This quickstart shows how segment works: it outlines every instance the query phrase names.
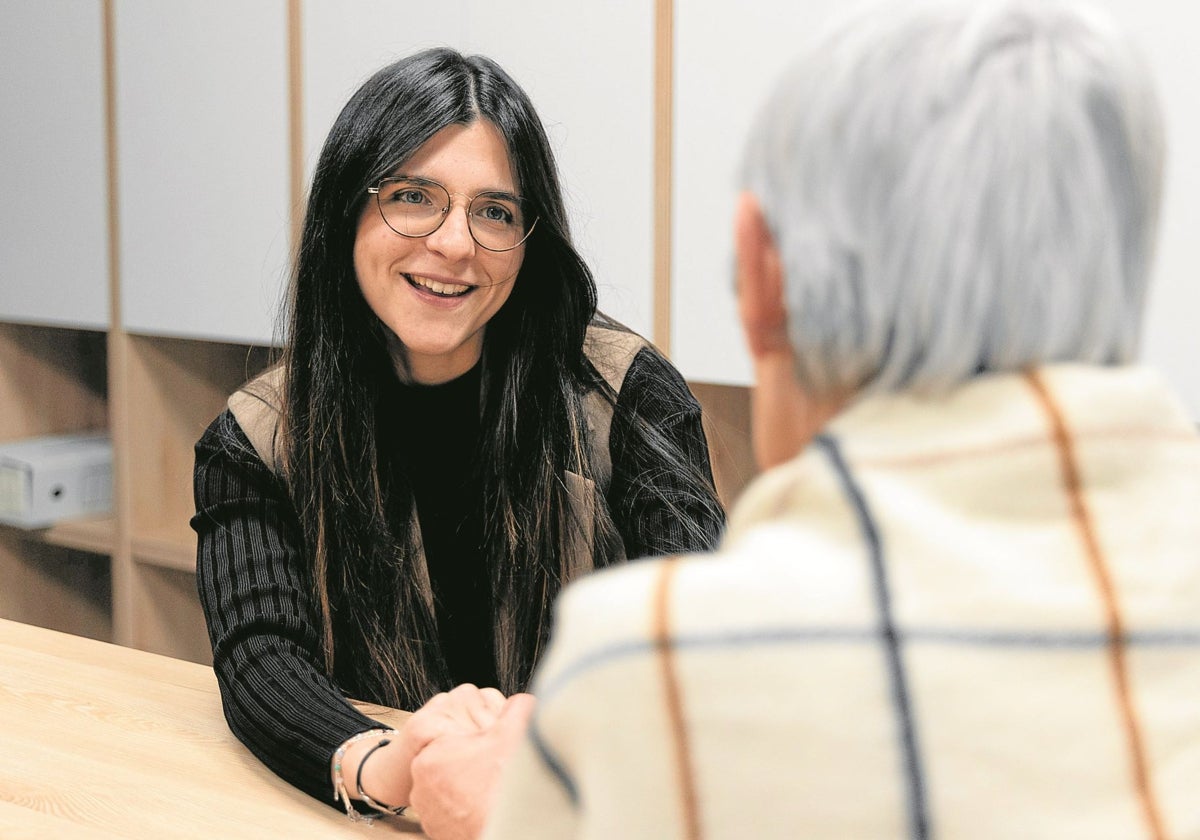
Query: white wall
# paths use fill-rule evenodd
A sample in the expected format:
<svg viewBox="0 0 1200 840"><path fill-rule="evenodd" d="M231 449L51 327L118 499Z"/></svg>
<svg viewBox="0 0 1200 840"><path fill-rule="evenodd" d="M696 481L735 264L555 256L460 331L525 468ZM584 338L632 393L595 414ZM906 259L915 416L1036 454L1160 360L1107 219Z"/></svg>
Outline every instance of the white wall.
<svg viewBox="0 0 1200 840"><path fill-rule="evenodd" d="M688 378L719 383L749 384L750 368L737 327L732 288L732 243L730 225L740 148L755 109L772 81L805 39L843 5L835 0L760 0L732 11L728 0L682 0L676 4L675 101L672 346L674 359ZM1158 82L1167 113L1169 163L1154 284L1145 322L1143 360L1164 370L1184 395L1194 416L1200 419L1200 344L1194 324L1200 316L1200 237L1195 232L1200 213L1200 110L1196 106L1200 67L1194 36L1200 29L1200 5L1169 0L1096 0L1139 40Z"/></svg>

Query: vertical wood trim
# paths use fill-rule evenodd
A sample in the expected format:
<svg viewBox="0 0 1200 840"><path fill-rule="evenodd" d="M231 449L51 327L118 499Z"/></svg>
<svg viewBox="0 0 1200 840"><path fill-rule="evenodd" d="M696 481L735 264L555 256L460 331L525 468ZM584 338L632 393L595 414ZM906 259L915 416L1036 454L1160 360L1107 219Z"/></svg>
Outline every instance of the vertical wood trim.
<svg viewBox="0 0 1200 840"><path fill-rule="evenodd" d="M122 326L120 224L116 58L115 35L115 0L102 0L105 132L108 203L108 258L110 319L107 341L109 432L113 448L113 502L115 517L115 537L111 561L113 641L127 646L134 644L133 568L130 537L131 530L128 380L128 340Z"/></svg>
<svg viewBox="0 0 1200 840"><path fill-rule="evenodd" d="M298 254L303 226L305 207L305 179L303 107L303 54L302 5L301 0L288 0L287 18L288 60L288 99L290 174L291 237L290 248L294 259Z"/></svg>
<svg viewBox="0 0 1200 840"><path fill-rule="evenodd" d="M654 202L653 341L662 352L669 357L671 341L671 244L673 108L673 0L655 0L654 141Z"/></svg>

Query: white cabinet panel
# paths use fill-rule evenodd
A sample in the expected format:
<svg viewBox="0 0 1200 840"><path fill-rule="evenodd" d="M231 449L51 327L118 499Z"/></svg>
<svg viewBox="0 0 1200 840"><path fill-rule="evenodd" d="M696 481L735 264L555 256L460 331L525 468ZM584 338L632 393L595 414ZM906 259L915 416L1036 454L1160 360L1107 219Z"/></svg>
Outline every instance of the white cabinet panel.
<svg viewBox="0 0 1200 840"><path fill-rule="evenodd" d="M108 196L106 178L102 12L100 0L3 0L0 4L0 127L0 193L5 199L0 204L0 320L100 329L109 327Z"/></svg>
<svg viewBox="0 0 1200 840"><path fill-rule="evenodd" d="M449 0L433 4L398 3L393 0L304 0L302 25L304 74L304 133L306 176L310 179L326 135L342 107L357 88L377 70L401 57L425 48L460 44L463 36L463 0Z"/></svg>
<svg viewBox="0 0 1200 840"><path fill-rule="evenodd" d="M594 272L603 310L648 337L652 328L653 273L654 3L638 0L563 4L560 0L525 0L516 15L513 5L468 0L466 49L493 57L527 90L539 111L558 157L577 246Z"/></svg>
<svg viewBox="0 0 1200 840"><path fill-rule="evenodd" d="M1195 33L1200 26L1200 5L1169 0L1092 0L1109 11L1135 38L1152 71L1164 104L1167 133L1167 160L1157 255L1144 326L1142 356L1146 362L1164 371L1175 386L1181 389L1193 417L1200 421L1200 280L1200 236L1196 236L1200 218L1200 109L1196 107L1200 70L1200 56L1195 47Z"/></svg>
<svg viewBox="0 0 1200 840"><path fill-rule="evenodd" d="M751 370L737 319L733 280L732 210L736 199L741 150L749 125L774 79L782 72L801 43L842 5L834 0L764 0L735 7L719 0L688 0L675 5L672 251L672 358L688 379L725 384L750 384Z"/></svg>
<svg viewBox="0 0 1200 840"><path fill-rule="evenodd" d="M494 58L528 91L546 127L558 159L576 243L595 274L603 310L645 333L651 328L653 164L653 3L564 4L542 0L500 8L474 0L428 5L399 4L382 0L308 0L304 5L305 105L305 155L309 176L327 131L345 100L369 74L390 61L425 47L444 45Z"/></svg>
<svg viewBox="0 0 1200 840"><path fill-rule="evenodd" d="M688 378L719 383L749 384L751 374L736 318L732 286L733 258L731 219L742 145L752 117L773 81L808 36L828 22L838 4L830 0L764 0L735 9L720 0L690 0L676 4L674 181L672 349L675 360ZM1164 102L1168 127L1168 167L1154 284L1146 315L1143 359L1165 371L1184 394L1195 417L1200 418L1200 340L1195 324L1200 315L1200 238L1194 233L1200 213L1200 113L1194 105L1200 70L1193 34L1200 25L1200 7L1163 0L1093 0L1110 11L1139 42L1154 73Z"/></svg>
<svg viewBox="0 0 1200 840"><path fill-rule="evenodd" d="M273 337L281 291L285 282L289 244L289 185L287 25L285 0L245 3L238 0L116 0L116 32L122 322L130 332L264 343Z"/></svg>

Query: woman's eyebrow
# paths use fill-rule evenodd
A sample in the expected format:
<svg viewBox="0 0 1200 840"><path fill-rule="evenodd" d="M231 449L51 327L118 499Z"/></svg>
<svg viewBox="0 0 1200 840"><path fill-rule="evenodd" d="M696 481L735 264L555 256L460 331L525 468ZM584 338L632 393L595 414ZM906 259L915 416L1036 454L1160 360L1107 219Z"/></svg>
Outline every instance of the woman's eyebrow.
<svg viewBox="0 0 1200 840"><path fill-rule="evenodd" d="M485 195L509 199L516 201L521 200L521 195L506 189L484 189L475 194L478 195Z"/></svg>
<svg viewBox="0 0 1200 840"><path fill-rule="evenodd" d="M470 194L474 196L486 194L518 201L522 199L521 195L510 188L492 187L486 187ZM435 184L449 190L448 186L442 182L435 179L403 171L396 171L386 177L402 179L423 183ZM456 194L460 194L457 191L450 191Z"/></svg>

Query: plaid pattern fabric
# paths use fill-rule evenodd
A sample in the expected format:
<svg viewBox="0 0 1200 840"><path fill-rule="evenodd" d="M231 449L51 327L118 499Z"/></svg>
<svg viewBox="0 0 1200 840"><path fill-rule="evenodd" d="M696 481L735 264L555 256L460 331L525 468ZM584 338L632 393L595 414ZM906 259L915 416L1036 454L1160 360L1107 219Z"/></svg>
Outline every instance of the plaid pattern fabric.
<svg viewBox="0 0 1200 840"><path fill-rule="evenodd" d="M487 838L595 837L648 838L1200 838L1200 439L1191 420L1157 375L1145 369L1054 366L1027 376L985 376L938 400L889 395L863 400L840 417L805 454L756 480L734 510L726 545L715 555L644 563L594 576L570 588L560 602L554 640L536 682L539 705L527 740L508 772Z"/></svg>

